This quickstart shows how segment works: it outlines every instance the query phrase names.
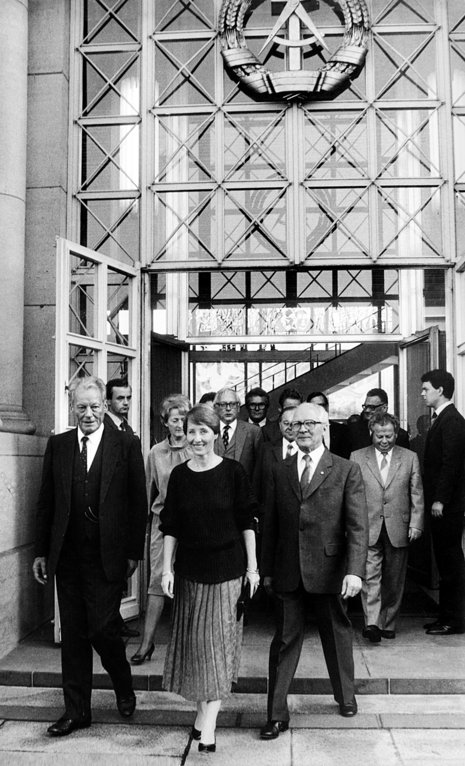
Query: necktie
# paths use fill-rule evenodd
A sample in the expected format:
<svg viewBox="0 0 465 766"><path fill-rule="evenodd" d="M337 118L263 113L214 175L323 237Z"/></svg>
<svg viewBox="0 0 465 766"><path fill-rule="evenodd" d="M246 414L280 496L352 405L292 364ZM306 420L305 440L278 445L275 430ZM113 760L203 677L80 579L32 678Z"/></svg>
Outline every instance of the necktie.
<svg viewBox="0 0 465 766"><path fill-rule="evenodd" d="M312 460L309 454L305 454L303 458L305 462L305 467L300 480L300 485L303 494L307 488L311 478L311 464Z"/></svg>
<svg viewBox="0 0 465 766"><path fill-rule="evenodd" d="M230 427L229 425L225 425L222 436L223 444L224 444L224 448L227 449L229 442L229 435L228 430L229 432Z"/></svg>
<svg viewBox="0 0 465 766"><path fill-rule="evenodd" d="M387 458L385 454L383 454L380 466L380 470L384 484L386 483L388 468L388 463Z"/></svg>
<svg viewBox="0 0 465 766"><path fill-rule="evenodd" d="M88 437L84 435L81 440L80 462L82 473L84 477L87 475L87 445Z"/></svg>
<svg viewBox="0 0 465 766"><path fill-rule="evenodd" d="M125 420L123 419L120 424L120 430L125 431L127 430L127 425Z"/></svg>
<svg viewBox="0 0 465 766"><path fill-rule="evenodd" d="M292 444L289 442L287 446L286 454L286 458L292 456L293 452Z"/></svg>
<svg viewBox="0 0 465 766"><path fill-rule="evenodd" d="M436 412L433 412L431 420L431 426L429 427L433 427L435 423L438 416Z"/></svg>

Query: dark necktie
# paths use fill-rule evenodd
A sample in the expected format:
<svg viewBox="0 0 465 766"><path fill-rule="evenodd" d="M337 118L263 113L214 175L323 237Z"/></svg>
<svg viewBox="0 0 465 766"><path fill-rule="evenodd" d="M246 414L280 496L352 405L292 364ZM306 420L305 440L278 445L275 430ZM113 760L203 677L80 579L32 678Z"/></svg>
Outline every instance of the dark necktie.
<svg viewBox="0 0 465 766"><path fill-rule="evenodd" d="M81 440L80 462L82 474L85 477L87 474L87 445L88 437L84 435Z"/></svg>
<svg viewBox="0 0 465 766"><path fill-rule="evenodd" d="M433 412L431 420L431 426L429 427L433 427L435 423L438 416L436 412Z"/></svg>
<svg viewBox="0 0 465 766"><path fill-rule="evenodd" d="M229 442L229 431L230 427L229 425L225 425L222 436L222 438L225 450L227 449Z"/></svg>
<svg viewBox="0 0 465 766"><path fill-rule="evenodd" d="M286 458L292 456L293 452L292 444L289 442L287 446L286 454Z"/></svg>
<svg viewBox="0 0 465 766"><path fill-rule="evenodd" d="M311 464L312 460L309 454L305 454L303 458L305 462L305 467L300 480L300 484L303 495L304 494L309 484L311 476Z"/></svg>
<svg viewBox="0 0 465 766"><path fill-rule="evenodd" d="M127 430L127 424L125 420L123 419L120 424L120 430L125 431Z"/></svg>

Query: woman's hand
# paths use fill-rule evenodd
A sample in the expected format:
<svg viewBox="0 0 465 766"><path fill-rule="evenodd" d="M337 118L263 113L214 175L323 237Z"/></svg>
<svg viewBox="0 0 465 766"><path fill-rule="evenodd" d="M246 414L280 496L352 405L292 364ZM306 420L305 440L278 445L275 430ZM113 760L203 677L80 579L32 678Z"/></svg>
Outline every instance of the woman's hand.
<svg viewBox="0 0 465 766"><path fill-rule="evenodd" d="M173 572L168 571L162 573L161 583L164 595L172 599L174 596L174 576Z"/></svg>
<svg viewBox="0 0 465 766"><path fill-rule="evenodd" d="M249 583L250 591L250 596L253 597L258 588L260 581L260 576L258 570L247 569L245 577L247 582Z"/></svg>

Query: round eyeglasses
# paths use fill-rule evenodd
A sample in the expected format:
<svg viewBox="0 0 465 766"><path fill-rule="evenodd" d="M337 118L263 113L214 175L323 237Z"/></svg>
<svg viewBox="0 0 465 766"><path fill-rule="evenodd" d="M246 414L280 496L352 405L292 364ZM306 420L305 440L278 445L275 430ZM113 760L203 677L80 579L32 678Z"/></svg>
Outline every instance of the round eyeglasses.
<svg viewBox="0 0 465 766"><path fill-rule="evenodd" d="M317 425L322 424L322 421L306 420L304 421L293 421L292 426L292 430L297 432L303 427L308 430L312 430Z"/></svg>

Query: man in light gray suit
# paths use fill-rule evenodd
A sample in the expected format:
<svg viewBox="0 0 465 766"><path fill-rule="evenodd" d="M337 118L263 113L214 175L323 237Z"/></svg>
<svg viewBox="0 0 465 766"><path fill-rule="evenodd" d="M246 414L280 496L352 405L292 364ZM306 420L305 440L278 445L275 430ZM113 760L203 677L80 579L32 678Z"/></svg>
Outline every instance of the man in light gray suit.
<svg viewBox="0 0 465 766"><path fill-rule="evenodd" d="M253 482L256 467L259 463L263 441L260 427L238 419L240 408L240 400L237 392L227 387L217 392L214 401L214 408L221 421L221 429L219 438L215 442L215 453L223 457L234 459L242 464L251 482Z"/></svg>
<svg viewBox="0 0 465 766"><path fill-rule="evenodd" d="M373 445L354 451L349 458L360 466L365 486L368 508L369 530L369 544L366 568L366 576L362 586L361 596L365 620L364 637L373 643L379 643L381 638L394 639L396 634L396 625L404 590L408 556L408 544L422 535L424 520L424 502L419 460L414 452L396 445L396 439L399 428L399 420L393 415L384 412L373 415L369 422Z"/></svg>

